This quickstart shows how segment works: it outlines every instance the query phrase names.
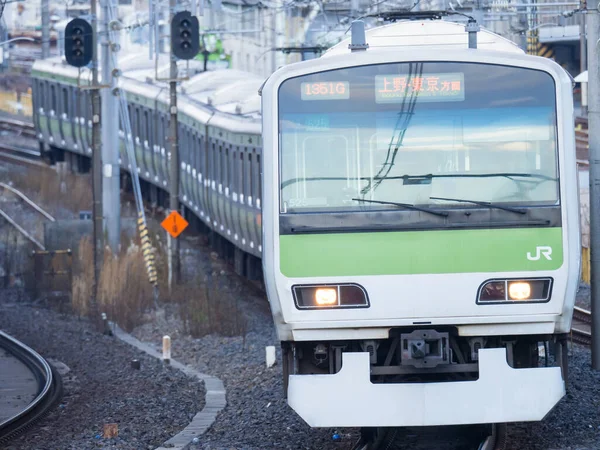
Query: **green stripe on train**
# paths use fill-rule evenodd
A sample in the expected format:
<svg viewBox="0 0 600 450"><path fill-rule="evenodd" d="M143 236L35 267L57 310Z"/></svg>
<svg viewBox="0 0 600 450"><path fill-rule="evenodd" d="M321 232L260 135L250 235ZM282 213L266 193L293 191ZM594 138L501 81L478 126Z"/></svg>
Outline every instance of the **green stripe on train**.
<svg viewBox="0 0 600 450"><path fill-rule="evenodd" d="M281 272L288 277L311 277L410 274L427 274L556 270L563 264L562 228L509 228L505 229L487 229L390 232L280 235L280 256ZM536 260L529 260L528 252L533 259L537 256L538 247L552 247L551 260L542 255Z"/></svg>

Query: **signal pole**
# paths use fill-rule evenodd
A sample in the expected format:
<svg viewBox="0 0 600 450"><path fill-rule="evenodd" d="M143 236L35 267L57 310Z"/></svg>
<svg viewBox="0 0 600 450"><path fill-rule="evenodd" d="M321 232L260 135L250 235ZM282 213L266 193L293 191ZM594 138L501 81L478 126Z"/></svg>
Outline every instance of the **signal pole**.
<svg viewBox="0 0 600 450"><path fill-rule="evenodd" d="M50 54L50 19L49 0L41 0L41 5L42 35L42 41L41 45L42 55L42 59L48 58Z"/></svg>
<svg viewBox="0 0 600 450"><path fill-rule="evenodd" d="M169 168L170 190L169 210L179 212L179 168L178 137L177 102L177 82L178 74L176 57L173 51L173 26L171 26L171 42L170 65L170 127L169 131L170 151L170 164ZM171 277L169 277L169 289L171 289L171 283L179 283L181 273L180 269L179 240L169 237L167 238L171 241L170 250L170 259ZM169 0L169 23L172 23L176 12L176 0Z"/></svg>
<svg viewBox="0 0 600 450"><path fill-rule="evenodd" d="M93 37L92 78L92 87L91 91L92 99L92 173L93 195L93 224L94 256L94 286L92 295L91 308L93 321L97 320L97 298L101 268L103 264L104 243L103 222L102 187L101 133L101 110L98 75L97 28L97 11L96 0L91 0L91 9Z"/></svg>
<svg viewBox="0 0 600 450"><path fill-rule="evenodd" d="M118 42L111 42L111 35L116 37L116 33L110 33L111 18L117 18L115 9L114 0L102 0L102 19L104 36L101 42L102 50L102 84L110 87L102 90L101 100L102 104L102 142L103 184L102 199L106 221L105 225L108 243L114 255L119 252L121 228L120 176L119 153L119 114L116 95L113 95L113 90L116 86L113 74L114 67L111 52L116 51Z"/></svg>
<svg viewBox="0 0 600 450"><path fill-rule="evenodd" d="M586 25L588 42L588 103L589 163L590 172L589 176L590 208L591 284L592 339L592 369L600 371L600 70L598 46L598 41L600 37L600 18L597 4L589 4L586 15L587 19Z"/></svg>

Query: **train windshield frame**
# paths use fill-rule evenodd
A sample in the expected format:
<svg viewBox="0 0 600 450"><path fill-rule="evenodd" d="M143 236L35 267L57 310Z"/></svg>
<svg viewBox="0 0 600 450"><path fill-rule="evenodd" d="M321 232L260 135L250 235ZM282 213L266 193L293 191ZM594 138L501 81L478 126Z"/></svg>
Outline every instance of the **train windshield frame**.
<svg viewBox="0 0 600 450"><path fill-rule="evenodd" d="M472 200L473 205L487 203L512 207L560 206L556 85L551 75L544 71L520 67L485 63L449 62L402 62L351 67L309 74L285 80L278 89L279 183L280 213L312 213L365 212L398 209L395 203L437 210L465 208L465 200Z"/></svg>

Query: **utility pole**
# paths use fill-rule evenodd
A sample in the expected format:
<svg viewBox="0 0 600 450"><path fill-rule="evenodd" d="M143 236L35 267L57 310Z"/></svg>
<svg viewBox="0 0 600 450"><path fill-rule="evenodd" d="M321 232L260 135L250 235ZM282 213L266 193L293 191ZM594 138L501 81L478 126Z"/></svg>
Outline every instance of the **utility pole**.
<svg viewBox="0 0 600 450"><path fill-rule="evenodd" d="M117 17L114 0L101 0L102 10L102 28L105 34L101 41L102 51L102 84L109 87L102 90L102 144L103 182L102 200L104 206L105 226L108 243L114 255L118 253L120 244L121 224L120 179L119 150L119 113L117 99L112 90L116 87L113 75L114 66L111 52L118 50L118 42L111 42L111 35L116 36L116 33L110 33L111 19Z"/></svg>
<svg viewBox="0 0 600 450"><path fill-rule="evenodd" d="M47 59L50 55L50 19L49 0L41 0L42 38L41 48L42 52L42 59Z"/></svg>
<svg viewBox="0 0 600 450"><path fill-rule="evenodd" d="M178 75L177 60L173 50L173 44L171 44L170 61L170 118L169 127L170 155L169 178L170 182L169 191L170 195L169 208L172 211L179 212L179 165L178 138L177 99L177 81ZM170 264L172 277L169 278L169 289L171 289L172 283L179 283L180 277L179 240L169 236L170 244ZM177 0L169 0L169 23L172 23L176 12L176 4ZM174 36L171 30L171 42L173 42Z"/></svg>
<svg viewBox="0 0 600 450"><path fill-rule="evenodd" d="M103 220L102 189L101 130L101 111L100 96L98 79L97 12L96 0L91 0L92 32L93 36L92 43L93 47L92 68L92 84L91 88L92 102L92 168L93 202L94 278L94 284L91 307L92 318L94 322L98 320L97 309L97 298L101 269L103 265L104 247Z"/></svg>
<svg viewBox="0 0 600 450"><path fill-rule="evenodd" d="M588 102L589 112L588 116L590 185L590 231L591 257L591 300L592 322L592 368L600 371L600 70L598 46L598 41L600 37L600 18L597 4L589 4L586 23L588 43L588 71L589 95Z"/></svg>
<svg viewBox="0 0 600 450"><path fill-rule="evenodd" d="M584 72L587 68L587 51L586 28L586 14L580 14L580 73ZM587 100L588 82L581 82L581 113L583 117L587 116Z"/></svg>

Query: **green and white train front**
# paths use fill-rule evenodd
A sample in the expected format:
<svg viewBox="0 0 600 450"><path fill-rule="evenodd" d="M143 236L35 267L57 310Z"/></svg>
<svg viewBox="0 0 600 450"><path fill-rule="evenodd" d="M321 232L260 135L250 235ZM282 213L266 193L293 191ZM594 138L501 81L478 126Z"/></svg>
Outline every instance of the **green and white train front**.
<svg viewBox="0 0 600 450"><path fill-rule="evenodd" d="M263 263L268 295L283 350L285 385L289 403L310 426L409 426L541 420L564 394L564 336L569 331L580 266L578 195L570 77L553 61L517 54L481 51L420 49L395 51L368 51L322 58L285 67L273 74L263 89L263 134L264 138ZM548 342L558 363L538 368L538 347Z"/></svg>

